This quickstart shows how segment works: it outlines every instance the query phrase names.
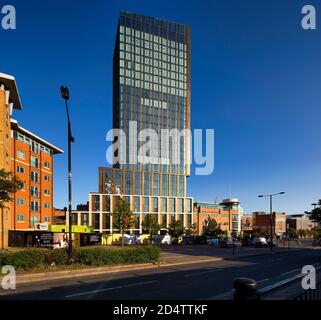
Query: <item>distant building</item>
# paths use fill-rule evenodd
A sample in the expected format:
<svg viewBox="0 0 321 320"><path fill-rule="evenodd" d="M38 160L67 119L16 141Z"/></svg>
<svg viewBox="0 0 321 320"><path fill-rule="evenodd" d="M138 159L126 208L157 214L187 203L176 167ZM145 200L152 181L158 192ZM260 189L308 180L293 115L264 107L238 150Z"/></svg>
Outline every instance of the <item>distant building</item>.
<svg viewBox="0 0 321 320"><path fill-rule="evenodd" d="M287 229L304 230L310 230L316 227L317 227L317 223L314 222L310 220L308 216L305 214L297 214L293 215L287 215L286 217L286 221Z"/></svg>
<svg viewBox="0 0 321 320"><path fill-rule="evenodd" d="M197 202L194 203L194 223L196 223L198 227L198 234L201 236L205 222L208 218L214 219L222 231L226 231L229 236L233 233L232 232L239 234L241 231L241 218L243 214L243 210L240 205L239 199L227 199L222 202L223 203Z"/></svg>
<svg viewBox="0 0 321 320"><path fill-rule="evenodd" d="M52 224L55 225L65 225L66 223L66 212L67 208L62 209L58 209L54 208L53 217L52 221L53 220Z"/></svg>
<svg viewBox="0 0 321 320"><path fill-rule="evenodd" d="M264 212L254 212L253 215L253 229L257 230L261 232L269 234L271 229L271 220L272 220L272 228L273 234L277 235L275 236L280 236L286 232L286 214L284 213L276 213L274 212L271 219L271 215Z"/></svg>
<svg viewBox="0 0 321 320"><path fill-rule="evenodd" d="M241 228L243 232L252 231L253 229L253 217L250 213L250 215L243 215L242 219L242 223L240 224L242 224Z"/></svg>

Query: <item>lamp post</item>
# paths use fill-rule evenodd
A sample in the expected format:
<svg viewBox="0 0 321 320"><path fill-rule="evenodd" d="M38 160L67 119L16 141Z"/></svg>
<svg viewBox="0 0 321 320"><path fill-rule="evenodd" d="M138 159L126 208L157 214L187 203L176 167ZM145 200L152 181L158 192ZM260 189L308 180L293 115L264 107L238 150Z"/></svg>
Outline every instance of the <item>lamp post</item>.
<svg viewBox="0 0 321 320"><path fill-rule="evenodd" d="M66 109L68 124L68 200L69 222L69 242L68 249L69 259L71 262L72 256L72 181L71 160L71 143L74 142L74 137L72 136L70 119L68 106L69 96L69 91L67 87L63 86L62 85L60 89L62 98L65 100Z"/></svg>
<svg viewBox="0 0 321 320"><path fill-rule="evenodd" d="M262 198L265 197L269 197L270 201L270 245L271 253L273 250L273 208L272 210L273 203L272 205L273 198L274 196L281 195L285 194L285 192L278 192L280 193L265 195L259 195L258 197Z"/></svg>

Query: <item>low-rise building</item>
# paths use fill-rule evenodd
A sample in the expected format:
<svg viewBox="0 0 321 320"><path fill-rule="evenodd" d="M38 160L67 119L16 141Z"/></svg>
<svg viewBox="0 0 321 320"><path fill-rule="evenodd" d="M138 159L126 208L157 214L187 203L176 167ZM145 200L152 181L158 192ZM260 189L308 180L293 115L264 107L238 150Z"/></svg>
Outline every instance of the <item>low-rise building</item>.
<svg viewBox="0 0 321 320"><path fill-rule="evenodd" d="M208 218L214 219L222 231L226 231L229 237L233 233L239 234L241 231L241 218L243 214L243 210L240 205L239 199L225 199L221 204L216 203L206 202L194 202L194 223L197 224L198 235L201 235L202 233L205 222Z"/></svg>
<svg viewBox="0 0 321 320"><path fill-rule="evenodd" d="M286 214L284 213L278 213L274 212L271 218L271 215L264 212L254 212L253 215L253 229L254 229L260 232L269 234L271 229L271 221L272 223L272 231L276 236L280 236L286 232Z"/></svg>
<svg viewBox="0 0 321 320"><path fill-rule="evenodd" d="M248 214L247 215L243 215L242 220L242 227L241 225L242 232L248 232L253 231L253 216Z"/></svg>
<svg viewBox="0 0 321 320"><path fill-rule="evenodd" d="M305 214L295 214L293 215L287 215L286 218L286 223L287 229L304 230L310 230L317 227L317 223L314 222L310 220L308 216Z"/></svg>

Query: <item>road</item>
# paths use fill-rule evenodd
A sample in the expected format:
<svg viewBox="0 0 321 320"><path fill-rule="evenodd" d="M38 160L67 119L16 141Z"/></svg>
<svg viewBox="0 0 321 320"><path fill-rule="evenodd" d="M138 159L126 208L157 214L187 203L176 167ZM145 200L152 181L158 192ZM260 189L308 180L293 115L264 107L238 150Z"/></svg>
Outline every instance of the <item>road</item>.
<svg viewBox="0 0 321 320"><path fill-rule="evenodd" d="M227 260L190 265L182 265L175 267L163 267L159 269L119 272L113 274L94 276L76 279L50 281L34 284L22 284L17 286L17 290L13 293L0 291L0 300L44 300L57 299L61 300L104 299L140 299L209 299L231 290L234 277L250 277L257 281L260 288L275 282L281 278L288 277L299 272L304 265L321 263L321 252L317 250L302 250L268 256L238 257L232 260Z"/></svg>

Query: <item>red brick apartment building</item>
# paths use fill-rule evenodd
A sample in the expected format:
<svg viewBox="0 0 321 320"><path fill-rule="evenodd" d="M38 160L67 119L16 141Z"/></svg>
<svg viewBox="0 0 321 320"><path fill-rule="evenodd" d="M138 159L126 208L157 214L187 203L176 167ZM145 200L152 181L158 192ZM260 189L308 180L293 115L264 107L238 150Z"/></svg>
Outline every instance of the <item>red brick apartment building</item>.
<svg viewBox="0 0 321 320"><path fill-rule="evenodd" d="M62 153L62 151L48 142L39 137L27 130L19 126L17 121L11 119L11 170L17 178L24 182L23 188L16 193L11 204L11 230L20 230L33 229L36 223L52 223L54 210L53 199L53 172L54 166L53 159L53 155Z"/></svg>
<svg viewBox="0 0 321 320"><path fill-rule="evenodd" d="M15 78L9 75L0 72L0 168L11 172L18 178L23 181L23 189L17 192L10 203L5 203L0 213L0 249L8 247L8 238L9 230L30 230L34 228L34 224L40 222L46 222L51 223L53 218L53 171L54 173L53 155L63 153L63 151L38 136L23 128L12 117L13 109L22 110L22 106Z"/></svg>

